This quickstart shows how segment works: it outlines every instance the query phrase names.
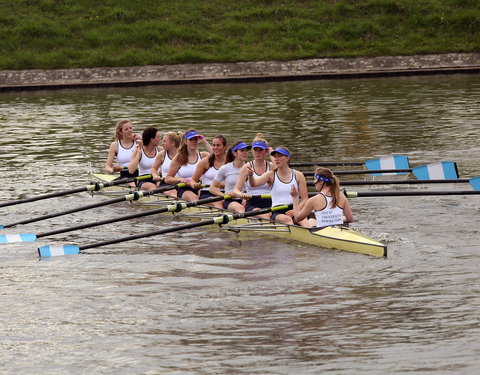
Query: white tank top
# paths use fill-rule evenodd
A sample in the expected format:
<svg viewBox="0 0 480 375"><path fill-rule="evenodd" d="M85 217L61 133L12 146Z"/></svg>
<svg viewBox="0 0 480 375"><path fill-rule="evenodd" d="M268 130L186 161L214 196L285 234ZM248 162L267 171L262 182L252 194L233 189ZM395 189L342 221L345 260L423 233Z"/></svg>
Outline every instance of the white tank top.
<svg viewBox="0 0 480 375"><path fill-rule="evenodd" d="M272 198L272 207L288 204L293 204L293 199L290 193L292 184L298 190L298 184L296 178L295 170L292 168L292 174L290 180L286 182L281 181L276 170L274 173L274 180L272 185L270 191Z"/></svg>
<svg viewBox="0 0 480 375"><path fill-rule="evenodd" d="M322 227L326 226L343 224L343 209L338 206L331 208L332 197L330 197L323 193L320 193L326 198L327 204L325 209L320 211L315 211L316 223L316 227Z"/></svg>
<svg viewBox="0 0 480 375"><path fill-rule="evenodd" d="M201 158L200 152L199 154L198 152L197 159L194 163L188 163L180 167L177 173L177 176L186 179L191 179L194 174L197 165Z"/></svg>
<svg viewBox="0 0 480 375"><path fill-rule="evenodd" d="M214 167L216 166L211 166L202 176L202 184L206 185L210 185L213 180L215 177L218 171L219 170ZM206 188L202 188L202 190L209 190L209 187L204 187Z"/></svg>
<svg viewBox="0 0 480 375"><path fill-rule="evenodd" d="M163 162L161 166L161 173L162 177L166 177L168 173L168 170L170 166L172 160L169 156L167 151L165 151L164 161Z"/></svg>
<svg viewBox="0 0 480 375"><path fill-rule="evenodd" d="M246 192L247 194L252 195L270 194L270 187L267 182L263 185L255 187L250 186L248 179L245 184ZM250 166L253 170L254 172L253 176L256 178L260 177L262 175L257 174L257 173L254 168L254 164L253 161L250 161ZM270 167L268 162L266 161L265 160L266 166L265 174L268 171Z"/></svg>
<svg viewBox="0 0 480 375"><path fill-rule="evenodd" d="M131 159L131 156L134 150L135 143L132 143L132 146L129 148L124 148L122 145L120 140L117 140L117 147L118 151L116 157L118 165L124 167L128 167L128 165Z"/></svg>
<svg viewBox="0 0 480 375"><path fill-rule="evenodd" d="M154 162L156 156L158 152L157 148L155 148L155 155L151 158L146 155L143 148L142 149L142 154L141 159L140 159L138 168L139 172L139 176L150 174L151 174L151 169Z"/></svg>

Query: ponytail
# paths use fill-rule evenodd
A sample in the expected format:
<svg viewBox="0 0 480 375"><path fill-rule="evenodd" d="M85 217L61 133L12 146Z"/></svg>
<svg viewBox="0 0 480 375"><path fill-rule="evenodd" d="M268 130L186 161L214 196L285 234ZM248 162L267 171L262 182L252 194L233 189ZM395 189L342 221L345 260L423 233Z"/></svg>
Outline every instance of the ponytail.
<svg viewBox="0 0 480 375"><path fill-rule="evenodd" d="M332 199L331 206L332 208L337 207L340 200L340 183L339 178L335 176L331 170L327 168L320 167L315 170L315 174L323 178L327 179L327 181L322 181L324 185L330 187L330 191L332 195Z"/></svg>

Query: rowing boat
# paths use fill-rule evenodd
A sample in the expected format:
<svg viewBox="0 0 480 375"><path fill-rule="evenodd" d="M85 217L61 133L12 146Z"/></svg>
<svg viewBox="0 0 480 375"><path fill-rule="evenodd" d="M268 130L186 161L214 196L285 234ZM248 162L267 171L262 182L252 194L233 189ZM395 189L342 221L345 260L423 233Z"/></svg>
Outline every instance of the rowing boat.
<svg viewBox="0 0 480 375"><path fill-rule="evenodd" d="M346 225L332 226L321 228L305 228L295 225L283 224L260 218L243 218L238 220L232 225L224 225L219 227L223 230L228 230L237 232L242 231L252 231L289 240L292 240L323 248L336 249L351 252L365 254L377 257L385 257L387 254L387 247L383 244L361 233ZM200 206L190 207L185 212L189 217L200 218L212 217L229 211L216 208L206 205L198 205ZM162 195L155 195L142 198L135 204L150 205L167 205L180 200ZM107 182L112 180L116 176L107 174L99 174L95 173L90 176L97 181L102 182ZM132 189L130 186L116 186L106 189L107 194L111 190L123 191Z"/></svg>

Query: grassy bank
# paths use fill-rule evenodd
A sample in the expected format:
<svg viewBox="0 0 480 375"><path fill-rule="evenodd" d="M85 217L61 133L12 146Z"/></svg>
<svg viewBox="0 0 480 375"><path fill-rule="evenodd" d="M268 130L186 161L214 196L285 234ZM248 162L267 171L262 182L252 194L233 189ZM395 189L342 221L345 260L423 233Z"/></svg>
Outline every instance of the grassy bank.
<svg viewBox="0 0 480 375"><path fill-rule="evenodd" d="M183 63L248 61L253 60L284 60L320 57L345 57L460 52L480 52L480 9L478 0L318 0L304 1L282 0L128 0L2 0L0 4L0 69L64 68L81 67L148 65Z"/></svg>

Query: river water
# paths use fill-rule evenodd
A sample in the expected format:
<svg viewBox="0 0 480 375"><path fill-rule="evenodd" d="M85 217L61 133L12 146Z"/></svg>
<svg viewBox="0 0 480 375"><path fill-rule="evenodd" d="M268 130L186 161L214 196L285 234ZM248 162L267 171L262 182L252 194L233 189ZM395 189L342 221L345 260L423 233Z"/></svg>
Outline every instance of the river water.
<svg viewBox="0 0 480 375"><path fill-rule="evenodd" d="M244 235L203 228L93 249L79 255L38 260L37 247L44 244L85 244L187 222L181 217L152 217L39 239L37 243L0 245L1 309L0 372L15 374L160 374L386 374L424 373L445 374L477 374L480 369L480 196L457 196L360 198L350 199L357 221L354 227L389 245L386 259L316 248L257 235ZM260 130L273 145L285 145L293 151L293 161L361 161L395 153L409 156L412 167L438 161L456 161L461 178L480 175L480 74L419 77L252 84L224 84L0 93L0 117L2 121L0 201L81 186L89 181L87 170L102 171L116 120L129 117L138 131L152 125L164 130L183 130L193 125L209 138L221 132L231 140L249 140ZM2 225L107 199L84 193L1 209ZM133 212L144 208L118 204L4 230L0 233L38 233ZM468 184L443 185L403 185L347 187L351 190L471 190Z"/></svg>

